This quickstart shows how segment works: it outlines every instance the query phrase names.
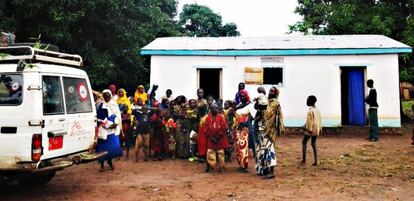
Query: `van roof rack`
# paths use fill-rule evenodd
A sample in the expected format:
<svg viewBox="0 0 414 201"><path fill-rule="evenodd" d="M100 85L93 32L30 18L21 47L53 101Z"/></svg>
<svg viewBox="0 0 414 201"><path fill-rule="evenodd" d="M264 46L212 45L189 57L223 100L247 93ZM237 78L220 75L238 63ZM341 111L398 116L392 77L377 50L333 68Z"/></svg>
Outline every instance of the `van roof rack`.
<svg viewBox="0 0 414 201"><path fill-rule="evenodd" d="M61 64L73 66L81 67L83 62L81 56L77 55L69 54L41 49L36 48L28 46L9 46L7 47L0 47L0 61L16 61L23 60L42 61L50 63Z"/></svg>

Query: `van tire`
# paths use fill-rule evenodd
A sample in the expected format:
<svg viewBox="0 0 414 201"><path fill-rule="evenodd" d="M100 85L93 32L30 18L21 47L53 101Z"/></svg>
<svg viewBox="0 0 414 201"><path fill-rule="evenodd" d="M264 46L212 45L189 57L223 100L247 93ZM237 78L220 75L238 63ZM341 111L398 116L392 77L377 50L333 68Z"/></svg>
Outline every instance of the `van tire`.
<svg viewBox="0 0 414 201"><path fill-rule="evenodd" d="M32 174L23 179L19 179L19 184L23 186L33 186L44 185L50 181L51 181L53 177L54 177L56 172L54 170L53 172L49 172L40 174Z"/></svg>

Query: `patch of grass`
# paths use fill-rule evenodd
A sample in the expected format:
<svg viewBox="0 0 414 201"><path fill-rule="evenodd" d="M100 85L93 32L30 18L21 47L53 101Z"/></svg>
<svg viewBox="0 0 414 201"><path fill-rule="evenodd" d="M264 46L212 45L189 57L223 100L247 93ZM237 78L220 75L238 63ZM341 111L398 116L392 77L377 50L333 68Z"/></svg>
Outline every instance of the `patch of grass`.
<svg viewBox="0 0 414 201"><path fill-rule="evenodd" d="M389 153L380 152L380 148L372 146L363 146L355 150L354 153L341 155L340 157L333 157L327 158L321 161L321 170L326 170L335 172L340 175L348 175L346 174L356 175L364 177L395 177L410 180L410 175L414 169L412 165L413 160L408 156L401 156L400 151L392 151Z"/></svg>

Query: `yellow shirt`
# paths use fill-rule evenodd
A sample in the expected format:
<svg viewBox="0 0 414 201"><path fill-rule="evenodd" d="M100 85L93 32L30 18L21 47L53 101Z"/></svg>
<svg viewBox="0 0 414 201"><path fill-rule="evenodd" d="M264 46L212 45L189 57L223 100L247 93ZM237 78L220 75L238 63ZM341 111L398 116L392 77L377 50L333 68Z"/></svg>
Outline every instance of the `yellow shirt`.
<svg viewBox="0 0 414 201"><path fill-rule="evenodd" d="M322 125L321 116L319 109L315 107L310 107L308 113L307 112L306 128L309 133L306 133L306 135L317 136L319 135L322 129Z"/></svg>

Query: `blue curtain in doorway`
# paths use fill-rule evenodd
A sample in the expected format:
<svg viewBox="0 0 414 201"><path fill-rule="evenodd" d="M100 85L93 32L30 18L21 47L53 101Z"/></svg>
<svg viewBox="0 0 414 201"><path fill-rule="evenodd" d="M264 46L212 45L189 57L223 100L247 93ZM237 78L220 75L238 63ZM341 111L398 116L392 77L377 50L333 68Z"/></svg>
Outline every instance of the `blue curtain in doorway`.
<svg viewBox="0 0 414 201"><path fill-rule="evenodd" d="M351 125L365 126L366 116L365 118L365 113L364 90L364 71L359 69L354 69L356 70L350 70L349 72L348 83L348 90L349 98L348 96L349 107L349 111L348 120L350 125Z"/></svg>

